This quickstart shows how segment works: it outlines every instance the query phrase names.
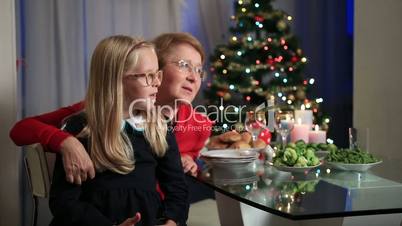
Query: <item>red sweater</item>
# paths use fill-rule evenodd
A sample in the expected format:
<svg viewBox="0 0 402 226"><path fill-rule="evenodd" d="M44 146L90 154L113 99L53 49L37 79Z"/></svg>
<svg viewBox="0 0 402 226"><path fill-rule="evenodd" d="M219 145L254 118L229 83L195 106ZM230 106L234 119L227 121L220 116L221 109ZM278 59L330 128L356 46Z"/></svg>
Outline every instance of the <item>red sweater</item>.
<svg viewBox="0 0 402 226"><path fill-rule="evenodd" d="M59 129L63 119L72 114L82 110L84 107L83 101L70 106L61 108L55 111L37 116L26 118L16 123L10 132L10 136L14 143L19 146L32 144L35 143L40 143L53 152L59 152L62 141L71 135ZM197 158L201 149L210 135L212 123L206 116L197 112L189 105L180 105L177 114L177 121L174 131L181 155L185 154L190 155L193 159Z"/></svg>

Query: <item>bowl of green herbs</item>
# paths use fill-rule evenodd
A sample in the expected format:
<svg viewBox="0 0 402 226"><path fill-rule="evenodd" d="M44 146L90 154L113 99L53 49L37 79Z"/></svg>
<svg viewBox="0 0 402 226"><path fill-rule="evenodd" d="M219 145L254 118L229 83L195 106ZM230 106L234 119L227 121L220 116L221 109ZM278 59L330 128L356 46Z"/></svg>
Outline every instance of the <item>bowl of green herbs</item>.
<svg viewBox="0 0 402 226"><path fill-rule="evenodd" d="M332 168L340 170L364 172L377 165L383 162L372 154L365 151L360 148L356 148L354 149L336 149L330 150L329 154L325 158L326 163Z"/></svg>

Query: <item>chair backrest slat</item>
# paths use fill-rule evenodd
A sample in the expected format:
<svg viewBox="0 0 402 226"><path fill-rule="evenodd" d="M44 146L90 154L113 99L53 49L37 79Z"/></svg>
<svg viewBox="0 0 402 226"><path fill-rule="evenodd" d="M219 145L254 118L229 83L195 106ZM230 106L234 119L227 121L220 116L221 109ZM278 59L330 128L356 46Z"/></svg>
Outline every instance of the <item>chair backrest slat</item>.
<svg viewBox="0 0 402 226"><path fill-rule="evenodd" d="M33 195L39 197L46 198L49 196L50 186L50 177L47 159L45 152L41 144L36 144L25 147L27 151L25 158L26 166L28 174Z"/></svg>

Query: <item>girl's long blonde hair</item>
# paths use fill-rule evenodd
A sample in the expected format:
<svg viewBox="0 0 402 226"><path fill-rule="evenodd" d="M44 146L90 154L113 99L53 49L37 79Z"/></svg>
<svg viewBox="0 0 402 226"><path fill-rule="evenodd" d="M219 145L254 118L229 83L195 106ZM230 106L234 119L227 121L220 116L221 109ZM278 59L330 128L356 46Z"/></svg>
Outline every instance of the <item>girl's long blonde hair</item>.
<svg viewBox="0 0 402 226"><path fill-rule="evenodd" d="M149 48L154 50L153 44L140 39L120 35L118 36L112 36L101 41L94 50L91 61L89 84L85 101L85 109L88 123L86 127L78 136L89 136L89 143L90 155L95 167L99 171L110 170L117 173L126 174L134 169L135 165L134 152L131 142L122 128L124 106L123 81L123 75L128 69L136 66L139 57L138 49L143 48ZM151 116L149 121L146 117L144 128L144 136L150 145L153 152L158 156L163 156L168 148L166 139L167 127L155 109L148 112L143 112L140 114Z"/></svg>

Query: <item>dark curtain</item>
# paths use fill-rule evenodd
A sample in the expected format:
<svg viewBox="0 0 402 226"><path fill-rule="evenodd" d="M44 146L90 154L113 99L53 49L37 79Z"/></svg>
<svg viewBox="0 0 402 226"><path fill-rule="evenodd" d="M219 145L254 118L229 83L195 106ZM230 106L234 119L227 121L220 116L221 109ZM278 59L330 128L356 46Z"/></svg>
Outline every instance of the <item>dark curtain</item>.
<svg viewBox="0 0 402 226"><path fill-rule="evenodd" d="M348 128L352 127L353 109L352 102L353 104L353 0L296 0L294 8L295 13L294 26L294 31L298 36L302 49L309 60L305 72L307 77L311 76L316 78L315 88L311 90L312 97L322 97L324 101L321 109L332 117L328 137L333 139L338 146L344 147L348 146Z"/></svg>

